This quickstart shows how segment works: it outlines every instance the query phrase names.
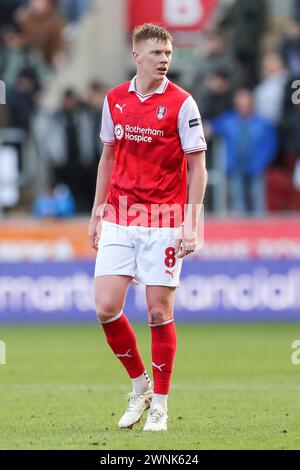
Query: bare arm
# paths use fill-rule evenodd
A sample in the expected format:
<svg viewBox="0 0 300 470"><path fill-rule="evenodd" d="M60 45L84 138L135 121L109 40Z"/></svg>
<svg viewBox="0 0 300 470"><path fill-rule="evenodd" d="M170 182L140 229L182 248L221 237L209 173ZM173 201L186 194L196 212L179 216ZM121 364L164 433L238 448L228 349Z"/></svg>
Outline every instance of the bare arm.
<svg viewBox="0 0 300 470"><path fill-rule="evenodd" d="M190 180L188 196L188 205L185 217L184 226L182 231L181 238L177 240L176 248L177 256L181 258L195 251L197 243L197 225L199 218L204 197L207 181L207 171L205 165L205 151L201 151L186 156L190 173Z"/></svg>
<svg viewBox="0 0 300 470"><path fill-rule="evenodd" d="M93 248L97 249L97 247L101 230L102 214L108 197L114 161L114 145L107 145L105 144L98 168L96 186L95 198L90 221L88 233L91 245Z"/></svg>

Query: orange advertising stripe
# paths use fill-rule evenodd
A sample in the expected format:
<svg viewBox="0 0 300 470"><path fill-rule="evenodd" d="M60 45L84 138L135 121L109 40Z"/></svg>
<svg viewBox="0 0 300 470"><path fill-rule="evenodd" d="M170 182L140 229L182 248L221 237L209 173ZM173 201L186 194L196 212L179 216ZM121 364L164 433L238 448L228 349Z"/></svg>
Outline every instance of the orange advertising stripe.
<svg viewBox="0 0 300 470"><path fill-rule="evenodd" d="M9 260L9 251L15 260L32 259L40 260L49 259L91 259L95 258L96 252L89 246L88 231L89 219L55 220L42 220L44 221L29 219L8 219L0 223L0 261Z"/></svg>
<svg viewBox="0 0 300 470"><path fill-rule="evenodd" d="M251 219L205 219L204 242L203 248L193 255L200 258L213 259L237 259L258 258L279 259L283 258L300 259L300 217L278 218ZM21 218L19 219L5 219L0 222L0 262L47 261L95 260L96 252L89 246L88 231L89 218L79 218L68 220L42 220Z"/></svg>

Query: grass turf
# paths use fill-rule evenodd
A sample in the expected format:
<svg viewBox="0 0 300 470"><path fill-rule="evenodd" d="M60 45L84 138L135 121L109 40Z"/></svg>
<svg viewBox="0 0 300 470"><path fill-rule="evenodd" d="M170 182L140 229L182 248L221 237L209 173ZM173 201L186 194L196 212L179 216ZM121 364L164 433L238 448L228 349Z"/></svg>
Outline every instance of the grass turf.
<svg viewBox="0 0 300 470"><path fill-rule="evenodd" d="M296 339L300 339L300 325L294 324L251 325L178 325L178 346L172 390L169 400L169 431L162 433L143 433L142 428L144 421L131 430L118 430L117 423L126 406L123 396L132 388L118 360L113 357L98 326L60 326L0 327L0 340L5 341L7 349L7 365L0 365L0 449L120 449L124 450L143 449L300 449L300 436L299 432L300 412L299 394L300 388L300 367L291 364L291 343ZM135 326L140 346L147 368L151 373L150 336L147 326Z"/></svg>

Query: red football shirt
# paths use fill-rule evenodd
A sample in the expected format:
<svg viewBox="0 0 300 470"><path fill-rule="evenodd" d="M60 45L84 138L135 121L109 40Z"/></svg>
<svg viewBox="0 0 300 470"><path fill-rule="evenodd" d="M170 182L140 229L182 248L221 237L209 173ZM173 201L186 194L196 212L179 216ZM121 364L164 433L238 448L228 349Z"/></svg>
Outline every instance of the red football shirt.
<svg viewBox="0 0 300 470"><path fill-rule="evenodd" d="M207 149L206 147L200 116L196 103L186 91L166 79L155 93L144 96L136 92L134 79L109 91L104 104L101 138L105 144L114 144L115 158L108 201L104 219L124 225L163 226L177 226L182 222L187 194L187 168L185 154Z"/></svg>

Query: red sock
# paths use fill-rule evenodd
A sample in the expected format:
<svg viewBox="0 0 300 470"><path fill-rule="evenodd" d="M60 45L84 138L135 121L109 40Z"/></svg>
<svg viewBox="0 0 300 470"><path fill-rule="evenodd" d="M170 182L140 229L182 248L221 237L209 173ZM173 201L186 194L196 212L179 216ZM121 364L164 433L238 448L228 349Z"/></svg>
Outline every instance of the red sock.
<svg viewBox="0 0 300 470"><path fill-rule="evenodd" d="M173 320L171 323L159 326L151 326L152 344L152 365L154 385L154 393L159 394L167 395L169 392L176 350L177 342L175 324Z"/></svg>
<svg viewBox="0 0 300 470"><path fill-rule="evenodd" d="M119 318L108 323L102 324L108 343L115 354L120 360L132 379L144 374L145 368L137 345L136 336L124 312Z"/></svg>

